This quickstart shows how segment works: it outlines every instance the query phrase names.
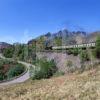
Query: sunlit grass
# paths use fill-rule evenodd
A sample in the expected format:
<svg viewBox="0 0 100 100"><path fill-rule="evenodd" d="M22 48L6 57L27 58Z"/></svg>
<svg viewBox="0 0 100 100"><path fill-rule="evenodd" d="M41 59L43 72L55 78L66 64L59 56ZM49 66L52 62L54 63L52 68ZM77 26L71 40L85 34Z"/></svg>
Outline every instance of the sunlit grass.
<svg viewBox="0 0 100 100"><path fill-rule="evenodd" d="M0 87L0 100L99 100L100 98L100 65L98 68L83 72L82 74L77 74L75 73L58 77L54 77L50 79L34 80L36 81L28 80L27 82L10 86L2 87Z"/></svg>

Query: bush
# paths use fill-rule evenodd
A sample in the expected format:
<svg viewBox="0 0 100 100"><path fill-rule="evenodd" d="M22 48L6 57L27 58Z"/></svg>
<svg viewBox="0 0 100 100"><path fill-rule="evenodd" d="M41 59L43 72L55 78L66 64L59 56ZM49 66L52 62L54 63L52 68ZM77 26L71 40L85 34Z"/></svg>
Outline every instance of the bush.
<svg viewBox="0 0 100 100"><path fill-rule="evenodd" d="M33 80L36 79L49 78L54 74L57 70L56 66L53 60L49 61L48 61L44 59L41 59L36 62L36 67L35 68L31 67L30 70L30 75Z"/></svg>
<svg viewBox="0 0 100 100"><path fill-rule="evenodd" d="M80 53L79 52L78 48L74 48L73 51L73 55L76 56Z"/></svg>
<svg viewBox="0 0 100 100"><path fill-rule="evenodd" d="M96 50L94 49L93 48L92 53L93 58L96 58Z"/></svg>
<svg viewBox="0 0 100 100"><path fill-rule="evenodd" d="M68 60L70 61L67 61L67 65L68 67L72 67L73 64L72 61Z"/></svg>
<svg viewBox="0 0 100 100"><path fill-rule="evenodd" d="M86 61L89 61L90 59L87 51L81 51L80 56L81 61L82 63Z"/></svg>
<svg viewBox="0 0 100 100"><path fill-rule="evenodd" d="M17 65L11 67L8 72L7 75L8 79L11 78L12 78L21 74L25 71L25 67L21 64L17 64Z"/></svg>
<svg viewBox="0 0 100 100"><path fill-rule="evenodd" d="M3 68L4 63L3 60L0 60L0 70L4 69Z"/></svg>
<svg viewBox="0 0 100 100"><path fill-rule="evenodd" d="M96 57L100 59L100 37L99 35L96 41L96 47L95 51L96 53Z"/></svg>
<svg viewBox="0 0 100 100"><path fill-rule="evenodd" d="M83 64L82 63L81 68L78 69L79 74L80 73L83 73L85 70L86 66Z"/></svg>
<svg viewBox="0 0 100 100"><path fill-rule="evenodd" d="M4 80L5 79L5 75L1 72L0 73L0 81Z"/></svg>
<svg viewBox="0 0 100 100"><path fill-rule="evenodd" d="M73 54L73 50L72 49L68 49L67 52L68 56L69 55Z"/></svg>
<svg viewBox="0 0 100 100"><path fill-rule="evenodd" d="M68 68L67 71L70 72L74 72L75 71L75 67L73 66L73 62L69 60L68 60L66 64L67 68Z"/></svg>

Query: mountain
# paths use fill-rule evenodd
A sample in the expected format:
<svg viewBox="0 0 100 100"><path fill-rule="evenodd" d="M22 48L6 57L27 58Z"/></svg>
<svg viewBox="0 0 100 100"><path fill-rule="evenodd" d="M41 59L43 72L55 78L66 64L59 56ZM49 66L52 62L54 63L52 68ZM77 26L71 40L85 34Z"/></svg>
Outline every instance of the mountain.
<svg viewBox="0 0 100 100"><path fill-rule="evenodd" d="M63 42L58 44L60 45L63 44L63 45L78 44L82 42L83 42L84 39L83 39L86 35L88 33L81 31L71 32L66 29L63 30L61 30L57 32L53 33L48 32L47 34L39 36L38 38L30 40L28 43L29 44L31 44L35 42L33 41L38 41L43 40L47 43L43 43L46 44L51 43L53 46L56 45L56 42Z"/></svg>
<svg viewBox="0 0 100 100"><path fill-rule="evenodd" d="M87 37L87 41L90 42L95 42L97 37L100 36L100 31L98 31L96 32L90 33Z"/></svg>
<svg viewBox="0 0 100 100"><path fill-rule="evenodd" d="M55 46L68 45L79 44L86 43L95 42L96 40L96 38L99 34L100 36L100 32L98 31L99 32L95 32L88 34L87 32L81 31L72 31L74 32L69 31L66 29L62 30L61 30L57 32L53 33L48 32L47 34L39 36L38 38L30 40L28 43L29 45L32 44L37 43L37 47L38 45L41 46L38 44L49 46L47 45L51 46Z"/></svg>

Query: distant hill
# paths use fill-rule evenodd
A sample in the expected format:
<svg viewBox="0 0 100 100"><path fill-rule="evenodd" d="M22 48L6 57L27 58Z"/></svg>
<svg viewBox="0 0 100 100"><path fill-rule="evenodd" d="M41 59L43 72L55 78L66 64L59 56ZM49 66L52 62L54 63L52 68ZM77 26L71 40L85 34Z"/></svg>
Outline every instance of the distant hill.
<svg viewBox="0 0 100 100"><path fill-rule="evenodd" d="M0 52L2 48L3 49L8 47L12 45L5 42L0 42Z"/></svg>

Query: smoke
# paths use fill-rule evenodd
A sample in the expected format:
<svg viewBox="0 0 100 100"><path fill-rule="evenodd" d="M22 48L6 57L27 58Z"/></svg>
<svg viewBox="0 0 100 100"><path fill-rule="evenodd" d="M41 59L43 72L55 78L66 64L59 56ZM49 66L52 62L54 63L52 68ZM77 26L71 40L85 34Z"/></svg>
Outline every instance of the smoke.
<svg viewBox="0 0 100 100"><path fill-rule="evenodd" d="M20 41L19 39L20 43L27 43L29 40L33 39L33 36L31 36L29 30L25 30L23 33L22 37L20 37Z"/></svg>
<svg viewBox="0 0 100 100"><path fill-rule="evenodd" d="M72 22L68 20L69 21L65 21L62 23L63 29L66 29L72 31L82 31L86 32L86 29L79 25L74 23L75 22Z"/></svg>

